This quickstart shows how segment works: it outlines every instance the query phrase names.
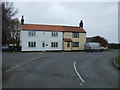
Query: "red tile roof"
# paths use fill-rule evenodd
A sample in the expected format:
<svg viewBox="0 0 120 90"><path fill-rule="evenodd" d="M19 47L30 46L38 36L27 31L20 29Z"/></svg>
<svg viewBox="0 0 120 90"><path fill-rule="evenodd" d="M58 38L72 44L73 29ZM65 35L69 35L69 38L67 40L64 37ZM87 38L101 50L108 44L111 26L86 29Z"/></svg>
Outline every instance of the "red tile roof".
<svg viewBox="0 0 120 90"><path fill-rule="evenodd" d="M44 25L30 24L26 24L22 26L22 30L34 30L47 31L58 31L71 32L78 32L85 33L87 32L83 29L79 27L68 26L64 26L50 25Z"/></svg>

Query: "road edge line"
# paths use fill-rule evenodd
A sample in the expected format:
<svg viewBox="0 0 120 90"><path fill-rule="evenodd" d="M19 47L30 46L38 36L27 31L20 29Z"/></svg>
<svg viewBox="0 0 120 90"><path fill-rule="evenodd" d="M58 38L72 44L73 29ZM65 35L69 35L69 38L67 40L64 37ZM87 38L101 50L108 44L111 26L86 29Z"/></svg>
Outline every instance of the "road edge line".
<svg viewBox="0 0 120 90"><path fill-rule="evenodd" d="M78 72L76 68L76 60L73 65L74 67L74 69L77 75L82 82L85 82L81 76Z"/></svg>

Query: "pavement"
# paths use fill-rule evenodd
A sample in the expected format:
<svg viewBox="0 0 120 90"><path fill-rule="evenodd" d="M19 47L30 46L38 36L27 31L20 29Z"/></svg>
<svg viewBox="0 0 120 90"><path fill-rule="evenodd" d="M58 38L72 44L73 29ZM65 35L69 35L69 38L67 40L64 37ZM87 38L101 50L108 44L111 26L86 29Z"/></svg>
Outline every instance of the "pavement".
<svg viewBox="0 0 120 90"><path fill-rule="evenodd" d="M3 73L3 88L118 88L118 78L119 70L113 65L112 61L117 55L118 57L118 51L116 50L112 51L96 52L83 52L85 51L79 52L43 52L15 53L6 53L8 52L3 53L3 68L4 66Z"/></svg>

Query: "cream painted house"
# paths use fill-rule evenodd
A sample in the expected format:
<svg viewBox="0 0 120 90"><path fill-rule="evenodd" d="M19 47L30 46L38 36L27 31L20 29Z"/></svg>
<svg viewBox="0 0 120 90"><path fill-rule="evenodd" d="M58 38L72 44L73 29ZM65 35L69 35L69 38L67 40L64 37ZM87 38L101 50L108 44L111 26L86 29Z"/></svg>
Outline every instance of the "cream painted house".
<svg viewBox="0 0 120 90"><path fill-rule="evenodd" d="M84 50L84 46L86 42L86 32L83 28L83 21L81 20L79 24L79 27L70 27L62 34L64 35L63 38L64 42L63 40L64 45L63 48L64 46L64 51L68 51L79 50Z"/></svg>
<svg viewBox="0 0 120 90"><path fill-rule="evenodd" d="M64 40L64 51L78 50L84 50L84 46L86 41L86 33L76 32L64 32L64 38L63 36Z"/></svg>

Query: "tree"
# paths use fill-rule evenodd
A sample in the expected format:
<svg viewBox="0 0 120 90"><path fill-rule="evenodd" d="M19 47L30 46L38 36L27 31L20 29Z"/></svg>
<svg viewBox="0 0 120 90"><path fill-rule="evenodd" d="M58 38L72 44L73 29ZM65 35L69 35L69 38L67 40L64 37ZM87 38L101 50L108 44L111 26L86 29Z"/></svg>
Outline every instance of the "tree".
<svg viewBox="0 0 120 90"><path fill-rule="evenodd" d="M109 43L109 48L112 49L120 49L120 43Z"/></svg>
<svg viewBox="0 0 120 90"><path fill-rule="evenodd" d="M14 18L13 17L17 14L18 10L14 10L13 3L11 2L3 2L1 3L2 7L2 44L8 44L7 40L8 41L11 37L10 33L11 35L11 30L13 30L14 29L13 24L13 23L10 23L14 21ZM14 24L14 25L15 25L16 24Z"/></svg>
<svg viewBox="0 0 120 90"><path fill-rule="evenodd" d="M101 44L101 45L105 47L110 45L108 43L108 42L105 38L98 36L94 36L96 37L87 38L88 40L88 42L97 42Z"/></svg>
<svg viewBox="0 0 120 90"><path fill-rule="evenodd" d="M9 40L6 41L10 44L15 44L19 45L20 34L19 36L20 32L20 23L18 19L16 18L11 20L11 26L10 24L11 29L10 32L10 36Z"/></svg>
<svg viewBox="0 0 120 90"><path fill-rule="evenodd" d="M101 43L101 45L105 47L109 45L107 40L105 38L98 36L94 37L93 38L94 41L92 42L96 42Z"/></svg>
<svg viewBox="0 0 120 90"><path fill-rule="evenodd" d="M11 20L11 26L10 24L11 29L10 34L11 34L11 38L14 39L18 39L17 33L18 35L20 28L20 23L18 19L16 18Z"/></svg>

